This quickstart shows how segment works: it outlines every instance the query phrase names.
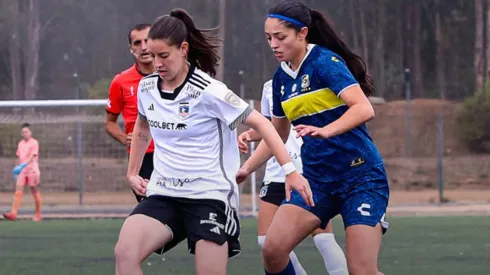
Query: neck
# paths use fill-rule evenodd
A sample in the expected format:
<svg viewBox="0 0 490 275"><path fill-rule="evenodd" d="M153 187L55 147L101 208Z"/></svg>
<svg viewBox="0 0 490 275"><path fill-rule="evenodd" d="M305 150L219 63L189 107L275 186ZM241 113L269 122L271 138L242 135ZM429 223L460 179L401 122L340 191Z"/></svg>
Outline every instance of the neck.
<svg viewBox="0 0 490 275"><path fill-rule="evenodd" d="M136 65L139 72L146 75L152 74L155 71L152 63L147 64L143 64L138 62L136 62Z"/></svg>
<svg viewBox="0 0 490 275"><path fill-rule="evenodd" d="M296 71L300 65L306 55L307 51L307 47L303 47L305 48L302 48L299 55L297 55L297 57L290 61L290 66L293 71Z"/></svg>
<svg viewBox="0 0 490 275"><path fill-rule="evenodd" d="M170 80L164 81L163 80L162 88L165 90L174 90L178 87L182 85L186 78L190 68L188 64L186 63L180 70L174 78Z"/></svg>

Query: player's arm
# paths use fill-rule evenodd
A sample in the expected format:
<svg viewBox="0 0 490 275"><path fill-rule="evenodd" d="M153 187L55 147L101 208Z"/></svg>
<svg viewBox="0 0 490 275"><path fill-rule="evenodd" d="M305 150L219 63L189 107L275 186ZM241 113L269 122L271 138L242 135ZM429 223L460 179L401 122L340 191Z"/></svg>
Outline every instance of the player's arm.
<svg viewBox="0 0 490 275"><path fill-rule="evenodd" d="M253 128L263 137L266 135L270 135L269 131L270 131L269 125L272 126L272 131L276 133L280 138L279 140L275 140L273 146L284 146L284 144L287 140L289 135L290 129L290 121L286 118L282 118L272 117L272 123L264 123L261 118L260 121L253 117L249 117L245 122L249 127ZM247 160L242 167L242 169L245 169L249 174L256 170L269 160L273 156L274 148L269 148L270 140L269 142L264 138L264 140L260 142L253 154ZM284 163L278 160L281 165ZM263 119L268 122L264 116Z"/></svg>
<svg viewBox="0 0 490 275"><path fill-rule="evenodd" d="M357 81L351 73L344 62L338 58L332 58L329 64L318 71L318 76L321 82L325 83L349 108L341 117L329 124L321 128L310 127L305 125L299 125L294 128L300 136L310 135L324 138L328 138L345 133L372 119L375 115L373 107L359 85Z"/></svg>
<svg viewBox="0 0 490 275"><path fill-rule="evenodd" d="M122 110L123 106L123 99L122 88L119 82L119 76L116 76L111 83L109 90L108 101L106 108L105 125L105 131L114 139L120 143L124 145L130 146L127 141L127 136L126 134L117 123L118 117Z"/></svg>
<svg viewBox="0 0 490 275"><path fill-rule="evenodd" d="M117 123L118 115L116 115L112 113L106 112L105 119L105 130L110 136L121 144L130 146L131 145L127 143L127 135L121 128Z"/></svg>
<svg viewBox="0 0 490 275"><path fill-rule="evenodd" d="M133 132L134 139L132 139L131 146L127 175L129 177L138 175L141 168L142 162L146 151L151 141L151 137L149 125L145 116L140 113L137 118Z"/></svg>

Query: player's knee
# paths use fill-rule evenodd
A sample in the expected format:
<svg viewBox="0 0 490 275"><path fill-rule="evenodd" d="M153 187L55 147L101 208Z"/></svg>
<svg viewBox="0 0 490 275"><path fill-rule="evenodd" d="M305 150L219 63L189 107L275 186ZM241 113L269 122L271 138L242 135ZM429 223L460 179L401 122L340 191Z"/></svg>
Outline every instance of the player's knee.
<svg viewBox="0 0 490 275"><path fill-rule="evenodd" d="M135 262L138 260L136 254L131 252L135 250L130 246L129 245L124 243L125 242L118 241L115 246L114 248L114 252L115 258L117 264L124 263L128 264L127 263Z"/></svg>
<svg viewBox="0 0 490 275"><path fill-rule="evenodd" d="M270 237L266 238L262 247L262 252L264 260L265 261L269 263L274 263L275 261L279 261L283 258L288 256L290 252L287 249L282 243L281 241L276 238L273 238Z"/></svg>
<svg viewBox="0 0 490 275"><path fill-rule="evenodd" d="M377 275L378 273L376 263L372 263L369 261L365 259L356 258L350 257L352 258L348 259L348 264L349 274L354 275Z"/></svg>

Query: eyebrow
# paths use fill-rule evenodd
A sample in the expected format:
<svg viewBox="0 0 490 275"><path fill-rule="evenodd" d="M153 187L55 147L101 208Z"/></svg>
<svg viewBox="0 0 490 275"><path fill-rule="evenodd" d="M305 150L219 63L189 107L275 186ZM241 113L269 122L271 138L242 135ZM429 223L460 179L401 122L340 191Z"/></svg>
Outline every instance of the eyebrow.
<svg viewBox="0 0 490 275"><path fill-rule="evenodd" d="M149 51L150 54L158 55L169 54L169 52L167 51L160 52L158 53L154 53Z"/></svg>

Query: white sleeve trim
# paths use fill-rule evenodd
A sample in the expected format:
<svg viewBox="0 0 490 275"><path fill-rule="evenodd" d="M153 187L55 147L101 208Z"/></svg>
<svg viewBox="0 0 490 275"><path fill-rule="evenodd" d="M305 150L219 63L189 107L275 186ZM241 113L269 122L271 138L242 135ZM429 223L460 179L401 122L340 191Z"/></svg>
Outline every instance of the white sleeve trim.
<svg viewBox="0 0 490 275"><path fill-rule="evenodd" d="M360 86L360 85L359 83L356 83L352 84L344 88L338 93L337 97L340 98L340 95L346 90L354 86Z"/></svg>

